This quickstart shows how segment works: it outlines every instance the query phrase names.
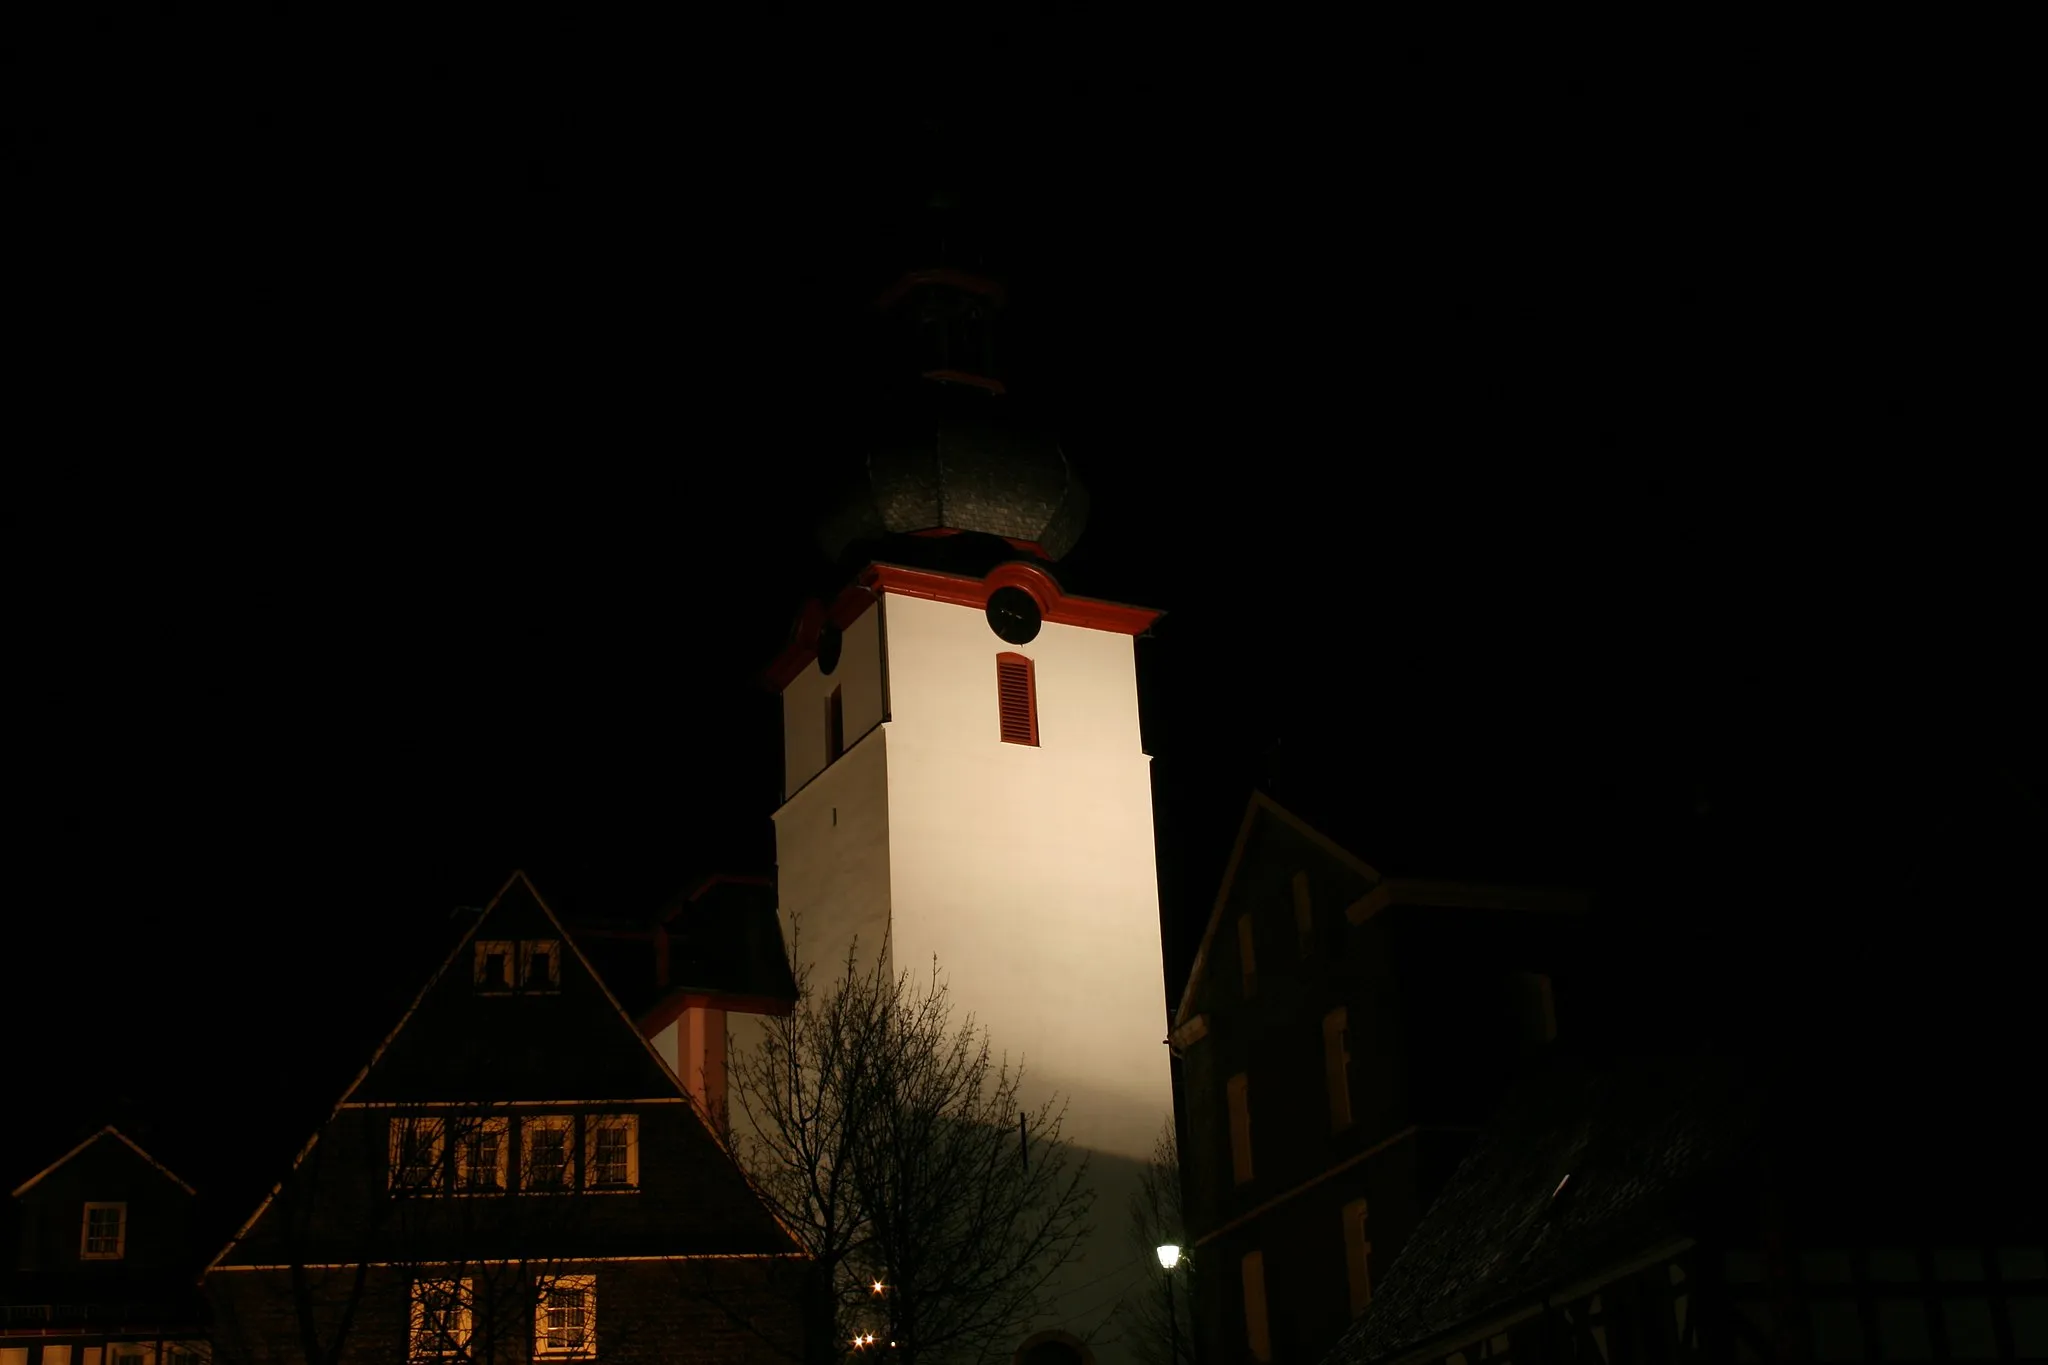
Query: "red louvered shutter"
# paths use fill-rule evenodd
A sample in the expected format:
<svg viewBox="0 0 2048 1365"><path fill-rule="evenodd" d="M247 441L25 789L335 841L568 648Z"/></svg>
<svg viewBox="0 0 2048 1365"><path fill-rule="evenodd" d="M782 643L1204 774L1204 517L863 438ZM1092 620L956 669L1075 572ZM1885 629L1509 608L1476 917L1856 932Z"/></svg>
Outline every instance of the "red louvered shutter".
<svg viewBox="0 0 2048 1365"><path fill-rule="evenodd" d="M1035 746L1038 742L1035 706L1035 691L1032 660L1012 652L997 655L999 712L1001 738L1004 742Z"/></svg>

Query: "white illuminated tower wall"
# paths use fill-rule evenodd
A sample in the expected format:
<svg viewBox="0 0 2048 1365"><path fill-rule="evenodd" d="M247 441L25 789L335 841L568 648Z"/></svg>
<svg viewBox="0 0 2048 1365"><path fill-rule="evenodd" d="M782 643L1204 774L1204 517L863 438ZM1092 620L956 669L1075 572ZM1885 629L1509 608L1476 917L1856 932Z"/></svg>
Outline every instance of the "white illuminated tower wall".
<svg viewBox="0 0 2048 1365"><path fill-rule="evenodd" d="M997 1049L1024 1064L1029 1105L1054 1092L1068 1100L1065 1135L1091 1155L1097 1193L1087 1254L1057 1284L1059 1316L1041 1326L1082 1340L1099 1363L1129 1358L1111 1314L1121 1294L1158 1293L1158 1268L1131 1243L1127 1199L1172 1110L1149 761L1141 743L1133 641L1156 614L1136 608L1070 598L1037 566L1010 563L979 579L876 565L820 619L815 611L776 675L783 684L786 801L774 818L784 933L799 932L798 956L829 981L856 938L864 953L887 940L896 970L926 971L935 957L950 986L957 1018L971 1012ZM998 659L1028 659L1036 709L1036 744L1005 741L998 707ZM1045 618L1035 638L1017 645L998 638L984 611L989 593L1002 586L1028 591ZM843 642L829 674L814 655L820 625ZM844 751L827 762L835 732Z"/></svg>

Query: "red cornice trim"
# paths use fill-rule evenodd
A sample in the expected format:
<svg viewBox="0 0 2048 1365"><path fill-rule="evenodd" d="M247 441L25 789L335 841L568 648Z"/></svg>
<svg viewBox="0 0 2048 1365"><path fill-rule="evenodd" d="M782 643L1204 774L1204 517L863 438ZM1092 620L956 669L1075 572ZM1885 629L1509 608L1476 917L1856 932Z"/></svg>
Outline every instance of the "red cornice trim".
<svg viewBox="0 0 2048 1365"><path fill-rule="evenodd" d="M993 279L964 272L952 267L908 271L877 298L876 308L886 310L917 286L927 284L947 285L991 298L999 308L1007 300L1004 287Z"/></svg>
<svg viewBox="0 0 2048 1365"><path fill-rule="evenodd" d="M841 630L847 629L874 603L877 595L861 584L855 584L842 591L829 608L814 600L805 605L792 632L790 642L765 672L764 680L771 689L779 693L816 657L819 638L827 621Z"/></svg>
<svg viewBox="0 0 2048 1365"><path fill-rule="evenodd" d="M1006 394L1006 387L1000 380L963 371L948 369L935 369L923 372L921 377L933 381L966 385L983 389L998 395Z"/></svg>
<svg viewBox="0 0 2048 1365"><path fill-rule="evenodd" d="M772 690L780 692L816 658L818 637L826 620L845 630L883 594L891 593L983 609L995 590L1015 586L1030 594L1047 622L1136 636L1149 629L1162 613L1152 609L1065 594L1051 574L1034 564L1013 561L998 566L982 578L876 563L863 570L856 584L843 591L828 610L815 601L806 605L791 636L791 642L766 671L763 679ZM1019 548L1035 551L1037 547L1013 542Z"/></svg>
<svg viewBox="0 0 2048 1365"><path fill-rule="evenodd" d="M1018 587L1033 597L1046 621L1136 636L1149 629L1162 613L1151 609L1066 595L1048 572L1034 565L1010 562L996 567L984 579L876 563L861 573L860 583L877 593L889 593L985 609L990 596L1001 587Z"/></svg>
<svg viewBox="0 0 2048 1365"><path fill-rule="evenodd" d="M794 1002L771 997L745 995L720 992L681 992L665 998L649 1008L638 1021L644 1036L651 1039L691 1008L703 1007L723 1010L729 1013L740 1013L785 1016L792 1012Z"/></svg>

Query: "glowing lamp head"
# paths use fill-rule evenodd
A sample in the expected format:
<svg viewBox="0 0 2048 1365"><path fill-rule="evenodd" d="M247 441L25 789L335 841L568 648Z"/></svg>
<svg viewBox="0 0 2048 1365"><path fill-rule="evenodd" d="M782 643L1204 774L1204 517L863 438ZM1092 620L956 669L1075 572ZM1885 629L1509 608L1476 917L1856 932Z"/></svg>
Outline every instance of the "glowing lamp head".
<svg viewBox="0 0 2048 1365"><path fill-rule="evenodd" d="M1156 1253L1163 1269L1170 1270L1176 1267L1181 1258L1181 1248L1177 1245L1169 1244L1156 1247Z"/></svg>

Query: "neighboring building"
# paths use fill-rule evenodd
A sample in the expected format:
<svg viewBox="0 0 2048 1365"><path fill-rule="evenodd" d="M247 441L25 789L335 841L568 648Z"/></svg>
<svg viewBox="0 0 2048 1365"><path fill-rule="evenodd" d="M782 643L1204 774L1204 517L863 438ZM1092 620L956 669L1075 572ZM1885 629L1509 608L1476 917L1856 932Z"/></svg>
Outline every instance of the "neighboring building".
<svg viewBox="0 0 2048 1365"><path fill-rule="evenodd" d="M292 1170L206 1270L221 1361L319 1358L364 1362L472 1360L735 1361L786 1359L798 1346L798 1284L806 1262L792 1237L771 1215L680 1084L522 873L514 875L477 918L299 1155Z"/></svg>
<svg viewBox="0 0 2048 1365"><path fill-rule="evenodd" d="M1048 1287L1056 1307L1017 1348L1035 1362L1123 1361L1111 1319L1127 1292L1158 1293L1157 1266L1130 1244L1124 1211L1172 1109L1150 767L1141 739L1134 640L1158 613L1070 594L1048 568L1080 535L1087 502L1055 439L1019 416L986 366L1000 285L962 270L934 269L906 275L880 302L931 350L910 360L898 423L846 452L855 487L826 520L823 537L839 568L836 594L807 608L769 678L782 699L785 802L775 814L780 910L801 969L837 971L856 942L862 957L886 951L898 970L943 970L957 1011L986 1029L994 1050L1025 1067L1023 1106L1057 1095L1068 1101L1062 1134L1087 1155L1097 1205L1084 1255Z"/></svg>
<svg viewBox="0 0 2048 1365"><path fill-rule="evenodd" d="M787 1015L796 999L796 986L778 924L774 884L766 878L722 875L703 879L647 920L574 925L574 933L606 982L718 1131L730 1134L730 1108L728 1077L730 1016Z"/></svg>
<svg viewBox="0 0 2048 1365"><path fill-rule="evenodd" d="M1327 1357L1327 1365L1512 1365L1810 1361L2048 1361L2048 1232L2035 1179L1970 1179L1955 1163L1980 1144L1972 1137L1943 1151L1926 1142L1929 1125L1909 1124L1909 1137L1870 1121L1873 1092L1818 1076L1787 1073L1777 1094L1730 1066L1696 1057L1593 1065L1558 1062L1535 1073L1505 1106L1403 1251L1370 1311Z"/></svg>
<svg viewBox="0 0 2048 1365"><path fill-rule="evenodd" d="M1261 793L1248 806L1171 1034L1184 1079L1183 1193L1200 1335L1223 1349L1222 1360L1298 1360L1321 1353L1371 1303L1374 1288L1520 1067L1545 1050L1558 1028L1553 972L1581 930L1585 900L1576 894L1387 876Z"/></svg>
<svg viewBox="0 0 2048 1365"><path fill-rule="evenodd" d="M122 1133L111 1127L103 1128L11 1191L11 1220L18 1245L0 1277L0 1365L194 1365L205 1358L204 1308L194 1284L202 1258L193 1247L194 1190Z"/></svg>

